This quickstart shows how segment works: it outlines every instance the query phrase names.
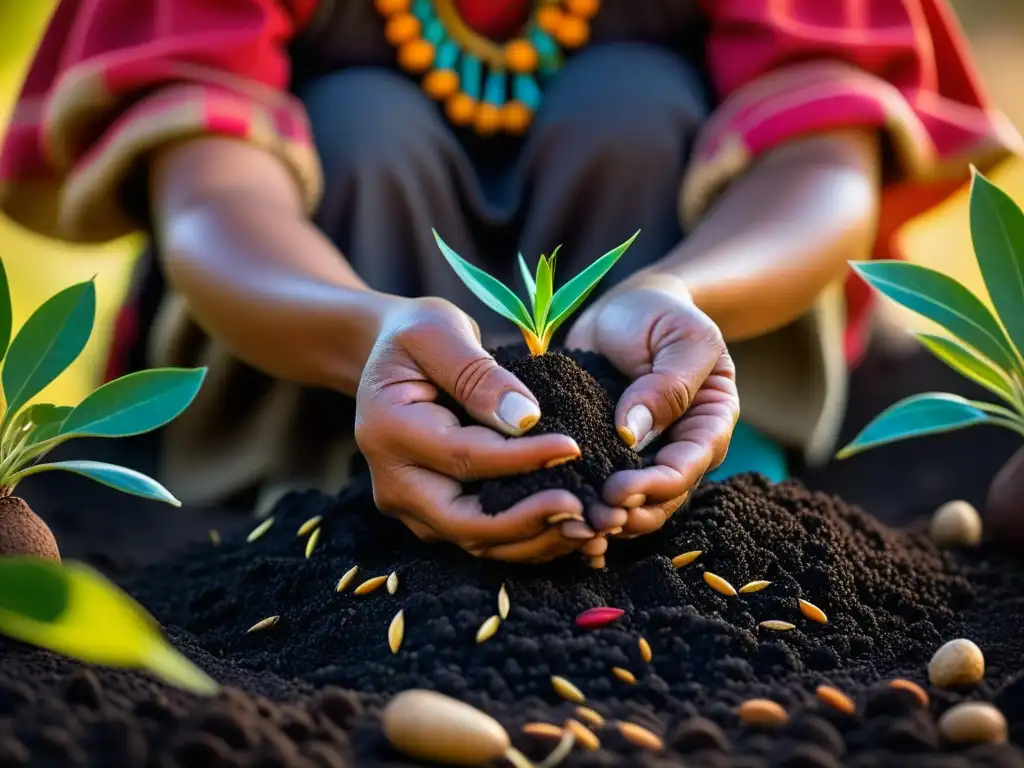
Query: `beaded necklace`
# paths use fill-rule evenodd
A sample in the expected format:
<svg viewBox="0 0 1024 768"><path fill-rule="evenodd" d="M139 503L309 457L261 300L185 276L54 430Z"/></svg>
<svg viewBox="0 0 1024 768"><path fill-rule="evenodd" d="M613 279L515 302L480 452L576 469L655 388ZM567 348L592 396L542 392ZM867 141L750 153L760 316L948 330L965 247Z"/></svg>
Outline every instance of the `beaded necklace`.
<svg viewBox="0 0 1024 768"><path fill-rule="evenodd" d="M421 86L429 96L442 103L449 122L460 127L469 127L484 136L502 132L516 136L525 132L541 102L544 84L561 68L563 51L581 47L589 41L591 19L599 9L601 0L536 0L530 16L518 36L504 43L495 42L476 32L461 18L454 0L376 0L376 9L386 20L385 38L397 51L398 64L406 71L420 78Z"/></svg>

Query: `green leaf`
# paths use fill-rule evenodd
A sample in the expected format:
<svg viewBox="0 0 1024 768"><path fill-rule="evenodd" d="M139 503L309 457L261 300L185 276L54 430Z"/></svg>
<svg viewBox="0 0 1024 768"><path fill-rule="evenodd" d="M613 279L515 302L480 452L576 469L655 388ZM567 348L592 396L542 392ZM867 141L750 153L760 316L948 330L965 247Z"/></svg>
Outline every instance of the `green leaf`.
<svg viewBox="0 0 1024 768"><path fill-rule="evenodd" d="M88 663L124 668L145 669L168 683L200 695L210 695L218 690L218 684L169 645L151 616L126 594L91 567L75 562L61 563L40 558L24 557L0 557L0 634Z"/></svg>
<svg viewBox="0 0 1024 768"><path fill-rule="evenodd" d="M984 387L1016 407L1013 385L1008 375L997 367L957 341L948 337L924 333L920 333L915 336L931 353L961 375Z"/></svg>
<svg viewBox="0 0 1024 768"><path fill-rule="evenodd" d="M955 395L940 393L925 393L909 397L894 404L880 414L858 434L852 442L838 452L837 459L843 459L874 447L914 437L948 432L962 429L989 421L987 414L966 399Z"/></svg>
<svg viewBox="0 0 1024 768"><path fill-rule="evenodd" d="M95 284L91 281L70 286L49 299L32 314L10 344L2 373L3 390L7 403L6 419L11 419L22 406L60 375L83 352L92 330L95 316L96 302Z"/></svg>
<svg viewBox="0 0 1024 768"><path fill-rule="evenodd" d="M525 260L522 253L518 252L518 262L522 278L524 282L530 302L531 306L535 308L535 301L536 285Z"/></svg>
<svg viewBox="0 0 1024 768"><path fill-rule="evenodd" d="M973 176L970 197L970 216L971 234L976 258L994 307L1009 336L1019 351L1024 351L1024 213L1008 195L975 170Z"/></svg>
<svg viewBox="0 0 1024 768"><path fill-rule="evenodd" d="M191 369L169 368L135 372L105 384L86 397L66 418L60 428L59 434L66 436L121 437L136 435L154 430L170 422L187 408L198 393L206 374L206 368Z"/></svg>
<svg viewBox="0 0 1024 768"><path fill-rule="evenodd" d="M536 297L534 309L536 328L540 329L544 327L553 295L553 271L549 259L542 255L538 263L536 283Z"/></svg>
<svg viewBox="0 0 1024 768"><path fill-rule="evenodd" d="M613 267L639 234L638 230L631 238L611 251L605 254L583 270L559 289L552 299L545 330L543 329L542 335L553 333L587 298L599 282Z"/></svg>
<svg viewBox="0 0 1024 768"><path fill-rule="evenodd" d="M12 330L13 318L11 299L8 279L4 265L0 260L0 361L2 361L7 352Z"/></svg>
<svg viewBox="0 0 1024 768"><path fill-rule="evenodd" d="M999 324L985 305L959 282L940 272L915 264L891 260L852 262L853 269L874 288L903 306L935 322L1008 372L1014 370L1017 364L1016 353Z"/></svg>
<svg viewBox="0 0 1024 768"><path fill-rule="evenodd" d="M117 490L133 495L178 506L182 505L169 491L156 481L141 473L134 470L102 462L85 460L69 460L31 466L13 475L9 480L12 485L25 477L47 471L62 470L83 476Z"/></svg>
<svg viewBox="0 0 1024 768"><path fill-rule="evenodd" d="M24 415L24 425L22 429L27 427L29 432L28 437L23 445L26 447L37 444L56 436L63 421L73 409L69 406L59 406L48 404L40 403L31 406L19 413L19 423Z"/></svg>

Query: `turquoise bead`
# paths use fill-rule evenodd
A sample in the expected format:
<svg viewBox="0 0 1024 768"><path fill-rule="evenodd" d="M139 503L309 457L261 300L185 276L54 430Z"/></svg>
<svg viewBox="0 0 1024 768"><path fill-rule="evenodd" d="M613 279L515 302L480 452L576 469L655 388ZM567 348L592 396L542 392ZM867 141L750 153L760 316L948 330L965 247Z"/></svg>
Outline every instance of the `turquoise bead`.
<svg viewBox="0 0 1024 768"><path fill-rule="evenodd" d="M445 40L438 49L435 66L440 69L454 69L458 61L460 50L457 44L450 40Z"/></svg>
<svg viewBox="0 0 1024 768"><path fill-rule="evenodd" d="M482 79L482 65L480 60L471 54L463 52L462 63L460 77L461 90L473 99L478 101L481 95Z"/></svg>
<svg viewBox="0 0 1024 768"><path fill-rule="evenodd" d="M440 20L435 18L426 22L424 30L424 39L436 46L440 45L445 38L445 30L443 25Z"/></svg>
<svg viewBox="0 0 1024 768"><path fill-rule="evenodd" d="M488 74L484 91L484 101L493 105L500 106L504 104L506 100L506 79L504 73L500 71L493 71Z"/></svg>
<svg viewBox="0 0 1024 768"><path fill-rule="evenodd" d="M531 75L521 74L516 76L513 82L513 91L515 100L521 102L534 112L539 108L542 96L540 88L536 81Z"/></svg>
<svg viewBox="0 0 1024 768"><path fill-rule="evenodd" d="M412 6L412 12L415 17L425 24L434 18L434 9L431 0L415 0Z"/></svg>

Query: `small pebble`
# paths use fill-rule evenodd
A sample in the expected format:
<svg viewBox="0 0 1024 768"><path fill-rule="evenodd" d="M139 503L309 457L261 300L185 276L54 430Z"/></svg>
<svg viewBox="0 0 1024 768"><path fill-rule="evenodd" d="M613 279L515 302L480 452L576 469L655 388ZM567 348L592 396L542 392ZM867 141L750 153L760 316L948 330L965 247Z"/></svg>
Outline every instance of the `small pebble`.
<svg viewBox="0 0 1024 768"><path fill-rule="evenodd" d="M930 682L934 685L942 687L969 686L978 684L984 677L985 663L982 651L976 644L967 639L961 638L947 642L937 650L928 665L928 674Z"/></svg>
<svg viewBox="0 0 1024 768"><path fill-rule="evenodd" d="M943 548L974 547L981 542L983 529L981 517L974 506L964 500L955 500L942 505L933 514L930 525L929 532L936 545Z"/></svg>
<svg viewBox="0 0 1024 768"><path fill-rule="evenodd" d="M1007 739L1007 721L1000 711L987 702L963 702L946 711L939 719L938 727L943 738L954 743L1004 743Z"/></svg>
<svg viewBox="0 0 1024 768"><path fill-rule="evenodd" d="M728 751L730 746L727 736L716 723L708 719L699 716L690 718L680 723L670 734L669 741L675 750L682 753L696 752L713 750L722 751Z"/></svg>

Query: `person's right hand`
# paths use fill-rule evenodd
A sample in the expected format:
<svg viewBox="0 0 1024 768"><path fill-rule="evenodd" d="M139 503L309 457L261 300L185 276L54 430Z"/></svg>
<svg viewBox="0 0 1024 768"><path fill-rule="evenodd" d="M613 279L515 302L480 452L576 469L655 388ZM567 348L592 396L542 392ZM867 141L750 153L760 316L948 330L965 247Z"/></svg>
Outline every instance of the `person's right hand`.
<svg viewBox="0 0 1024 768"><path fill-rule="evenodd" d="M543 490L495 516L485 515L476 496L463 495L462 482L524 473L578 458L581 450L572 438L562 435L522 436L539 420L540 411L534 396L512 373L500 367L481 346L477 325L463 312L447 301L428 298L400 301L386 313L383 328L366 364L358 387L355 432L357 442L371 469L375 501L380 511L399 519L423 540L448 540L477 556L516 562L543 562L586 547L595 534L583 521L583 508L578 498L567 490ZM454 413L435 402L441 389L453 398L481 425L462 426Z"/></svg>

